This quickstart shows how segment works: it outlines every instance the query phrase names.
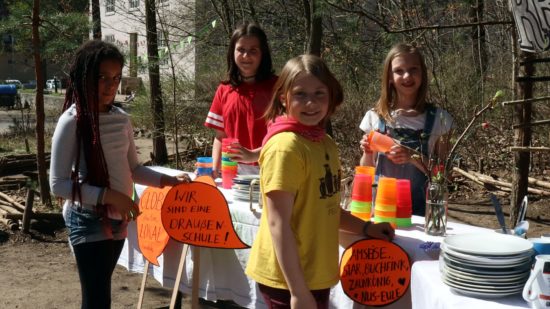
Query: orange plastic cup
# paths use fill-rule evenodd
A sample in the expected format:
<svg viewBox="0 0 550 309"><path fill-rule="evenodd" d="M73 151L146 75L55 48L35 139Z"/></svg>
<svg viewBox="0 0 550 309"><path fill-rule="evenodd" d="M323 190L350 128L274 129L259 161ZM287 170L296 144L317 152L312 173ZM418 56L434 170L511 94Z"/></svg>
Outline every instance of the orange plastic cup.
<svg viewBox="0 0 550 309"><path fill-rule="evenodd" d="M395 218L396 216L396 212L394 211L380 211L375 209L375 217L391 218Z"/></svg>
<svg viewBox="0 0 550 309"><path fill-rule="evenodd" d="M370 212L365 213L357 212L351 212L352 215L361 219L364 221L370 221L371 217L371 216Z"/></svg>
<svg viewBox="0 0 550 309"><path fill-rule="evenodd" d="M384 211L396 211L396 209L397 209L395 205L387 205L379 203L375 205L375 209L377 210Z"/></svg>
<svg viewBox="0 0 550 309"><path fill-rule="evenodd" d="M381 152L385 152L389 151L391 147L395 145L395 144L394 140L390 137L386 135L373 130L371 130L368 136L368 140L371 150Z"/></svg>
<svg viewBox="0 0 550 309"><path fill-rule="evenodd" d="M356 166L355 169L355 174L361 174L370 175L374 180L375 176L375 167L369 166Z"/></svg>
<svg viewBox="0 0 550 309"><path fill-rule="evenodd" d="M375 205L382 204L389 206L396 205L396 178L384 177L379 177L376 198Z"/></svg>

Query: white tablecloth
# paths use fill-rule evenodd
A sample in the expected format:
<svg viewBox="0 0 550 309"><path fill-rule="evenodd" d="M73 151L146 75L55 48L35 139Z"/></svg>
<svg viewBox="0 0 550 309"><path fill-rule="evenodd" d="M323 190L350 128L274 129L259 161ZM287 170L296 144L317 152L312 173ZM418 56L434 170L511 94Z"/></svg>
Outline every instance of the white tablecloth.
<svg viewBox="0 0 550 309"><path fill-rule="evenodd" d="M413 264L411 278L411 287L413 308L418 309L423 309L427 308L434 309L453 309L460 308L475 309L479 308L486 309L505 309L530 308L527 302L525 302L520 294L503 298L487 299L474 298L462 295L453 291L446 285L442 282L439 270L439 265L438 261L422 261L417 263Z"/></svg>
<svg viewBox="0 0 550 309"><path fill-rule="evenodd" d="M454 295L441 281L437 266L438 251L427 251L420 247L427 242L441 242L443 237L425 235L423 228L424 218L413 216L413 227L396 230L395 243L403 248L410 256L411 262L428 261L414 264L410 290L400 300L384 308L406 309L411 307L411 289L414 308L422 309L449 308L487 309L493 307L476 306L476 302L483 304L487 301ZM200 248L200 278L199 297L209 300L229 299L246 308L267 308L255 282L247 277L244 273L250 249L241 249L237 250L227 249ZM235 229L242 241L252 246L259 225L260 213L251 211L248 203L232 199L231 190L220 189L227 200ZM183 244L170 239L163 254L158 258L159 266L150 265L148 272L163 286L173 288ZM144 270L145 260L139 249L135 222L131 222L128 229L128 237L118 263L130 271L142 273ZM330 308L368 308L355 303L343 293L340 283L331 289ZM457 298L469 298L469 307L436 306L426 302L434 298L447 299L438 295L439 290ZM191 285L193 266L192 256L194 247L186 257L186 265L179 288L184 294L191 294ZM478 232L493 232L491 230L449 221L447 231L449 235ZM359 239L357 235L340 232L340 254L353 242ZM417 265L436 265L426 272L422 269L416 274ZM154 169L172 175L178 171L161 168ZM141 186L135 186L139 195L145 188Z"/></svg>

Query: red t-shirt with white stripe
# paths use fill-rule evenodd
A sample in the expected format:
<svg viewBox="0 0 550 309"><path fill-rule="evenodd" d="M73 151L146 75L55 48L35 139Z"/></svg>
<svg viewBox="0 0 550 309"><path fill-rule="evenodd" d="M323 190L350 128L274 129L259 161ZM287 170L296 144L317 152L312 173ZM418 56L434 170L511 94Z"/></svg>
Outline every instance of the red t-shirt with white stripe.
<svg viewBox="0 0 550 309"><path fill-rule="evenodd" d="M267 80L251 84L243 83L234 89L230 84L220 84L217 89L209 112L204 124L207 127L219 130L224 131L229 138L237 138L242 146L248 149L255 149L261 146L262 141L267 131L266 121L263 116L271 100L273 87L278 77L275 76Z"/></svg>

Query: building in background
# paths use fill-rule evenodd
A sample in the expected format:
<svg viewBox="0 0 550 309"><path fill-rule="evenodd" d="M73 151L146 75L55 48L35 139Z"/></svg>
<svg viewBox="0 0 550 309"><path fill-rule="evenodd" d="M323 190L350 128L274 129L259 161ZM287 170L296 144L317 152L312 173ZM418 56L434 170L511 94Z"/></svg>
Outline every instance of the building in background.
<svg viewBox="0 0 550 309"><path fill-rule="evenodd" d="M156 0L158 13L156 17L159 55L159 64L161 76L171 76L173 62L177 78L192 81L195 76L195 48L191 34L194 34L194 0ZM118 46L127 58L127 64L124 69L124 76L139 77L143 80L148 80L148 72L147 67L148 63L145 18L145 0L101 0L100 5L102 32L103 40L113 43ZM123 93L127 91L120 89Z"/></svg>

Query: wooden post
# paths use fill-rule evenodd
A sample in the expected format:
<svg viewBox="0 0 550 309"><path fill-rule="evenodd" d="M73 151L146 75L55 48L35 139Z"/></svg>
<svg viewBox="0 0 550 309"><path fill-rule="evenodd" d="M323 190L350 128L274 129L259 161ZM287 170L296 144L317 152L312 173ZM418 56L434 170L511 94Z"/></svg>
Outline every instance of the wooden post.
<svg viewBox="0 0 550 309"><path fill-rule="evenodd" d="M29 233L30 223L30 222L32 215L32 211L34 199L34 195L35 191L30 187L28 187L27 191L25 207L23 215L22 229L23 233Z"/></svg>
<svg viewBox="0 0 550 309"><path fill-rule="evenodd" d="M516 221L521 203L523 199L527 194L530 159L530 152L514 152L514 167L512 173L512 190L510 200L510 223L513 225ZM531 146L532 130L530 126L526 126L531 122L532 114L532 102L527 102L514 106L516 122L522 126L514 129L514 146L527 147ZM535 55L531 53L520 51L519 57L523 64L519 70L519 74L526 77L533 76L535 72L533 62ZM526 81L517 83L516 92L519 98L525 100L533 98L533 82L526 78Z"/></svg>
<svg viewBox="0 0 550 309"><path fill-rule="evenodd" d="M191 308L194 309L199 309L199 303L198 298L200 278L200 247L194 247L193 254L193 258L192 291Z"/></svg>

